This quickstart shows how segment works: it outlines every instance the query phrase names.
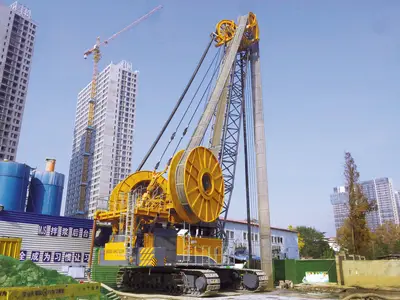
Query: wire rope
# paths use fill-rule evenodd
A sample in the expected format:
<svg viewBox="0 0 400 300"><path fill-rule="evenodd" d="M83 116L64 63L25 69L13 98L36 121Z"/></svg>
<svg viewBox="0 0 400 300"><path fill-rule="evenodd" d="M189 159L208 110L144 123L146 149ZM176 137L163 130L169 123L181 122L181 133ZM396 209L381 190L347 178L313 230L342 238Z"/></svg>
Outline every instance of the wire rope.
<svg viewBox="0 0 400 300"><path fill-rule="evenodd" d="M201 104L206 94L208 89L210 89L211 85L216 74L218 70L218 67L216 67L209 82L198 103L187 125L184 129L182 133L181 137L173 152L173 154L176 153L176 152L180 145L189 128L190 125L193 120L195 115ZM172 156L167 163L169 164L172 158ZM218 62L217 66L219 64Z"/></svg>
<svg viewBox="0 0 400 300"><path fill-rule="evenodd" d="M211 62L204 75L195 92L192 98L182 116L179 121L179 122L171 136L169 141L168 143L164 149L161 156L156 164L154 169L157 170L164 156L175 137L177 132L185 117L193 103L199 91L209 72L220 52L220 48L218 50Z"/></svg>
<svg viewBox="0 0 400 300"><path fill-rule="evenodd" d="M251 212L252 218L258 220L257 194L256 191L257 190L255 174L256 167L255 160L255 152L253 151L249 151L250 155L249 159L251 168L250 178L251 184ZM253 130L250 131L248 135L248 143L253 150L254 150L254 118L252 98L252 88L251 75L247 77L247 86L248 88L246 92L246 97L247 101L246 102L247 110L252 113L247 114L249 128L251 127ZM250 65L248 63L248 74L251 74Z"/></svg>
<svg viewBox="0 0 400 300"><path fill-rule="evenodd" d="M211 35L211 38L204 52L203 53L201 58L187 85L184 90L177 102L174 108L166 122L164 123L163 127L143 159L142 160L138 167L136 171L140 171L158 143L175 114L183 100L193 81L199 70L214 40L214 35Z"/></svg>
<svg viewBox="0 0 400 300"><path fill-rule="evenodd" d="M248 159L250 168L249 172L249 176L250 200L250 208L251 222L257 220L257 207L255 189L255 180L254 176L255 172L254 153L254 129L253 114L252 97L251 74L250 64L248 59L246 74L247 78L246 77L245 103L246 109L249 113L246 114L246 123L249 125L246 127L250 129L247 132L247 142L249 150ZM258 246L258 238L256 242L255 238L252 241L253 249L256 249L256 246Z"/></svg>

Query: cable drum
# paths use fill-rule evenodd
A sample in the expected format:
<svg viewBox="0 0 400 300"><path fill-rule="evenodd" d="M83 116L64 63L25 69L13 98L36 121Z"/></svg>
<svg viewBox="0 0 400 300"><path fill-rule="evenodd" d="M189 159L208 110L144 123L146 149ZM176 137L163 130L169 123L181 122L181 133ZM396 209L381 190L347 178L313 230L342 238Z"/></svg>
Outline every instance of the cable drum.
<svg viewBox="0 0 400 300"><path fill-rule="evenodd" d="M183 168L179 169L183 171L183 176L179 176L175 173L176 187L171 188L177 193L173 200L177 212L183 220L187 220L187 222L193 224L201 221L210 223L216 220L222 211L224 200L224 183L222 169L215 155L207 148L200 146L191 150L183 164ZM180 151L175 155L174 160L178 163L184 151ZM171 171L176 173L177 168Z"/></svg>

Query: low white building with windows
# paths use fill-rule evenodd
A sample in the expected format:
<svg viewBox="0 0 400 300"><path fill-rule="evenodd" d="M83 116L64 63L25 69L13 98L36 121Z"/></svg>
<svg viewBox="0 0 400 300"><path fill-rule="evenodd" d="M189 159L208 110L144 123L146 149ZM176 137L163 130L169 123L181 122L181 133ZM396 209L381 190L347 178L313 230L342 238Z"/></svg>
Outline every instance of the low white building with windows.
<svg viewBox="0 0 400 300"><path fill-rule="evenodd" d="M274 227L271 227L271 232L272 252L273 258L280 259L299 259L298 240L297 232L292 230ZM225 229L229 244L230 252L243 253L243 252L247 253L248 249L248 237L247 221L230 220L228 219L225 224ZM259 227L258 223L254 222L251 227L252 256L257 259L260 255Z"/></svg>

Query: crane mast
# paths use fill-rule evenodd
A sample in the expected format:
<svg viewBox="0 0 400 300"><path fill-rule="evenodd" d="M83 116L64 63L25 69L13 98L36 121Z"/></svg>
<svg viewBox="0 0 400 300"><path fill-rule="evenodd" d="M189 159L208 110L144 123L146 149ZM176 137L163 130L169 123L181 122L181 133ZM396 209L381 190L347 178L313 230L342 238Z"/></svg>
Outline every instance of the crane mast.
<svg viewBox="0 0 400 300"><path fill-rule="evenodd" d="M178 164L176 172L176 184L178 196L181 200L184 208L188 213L191 213L191 208L190 199L187 197L185 189L186 183L189 179L185 178L186 172L185 164L188 157L193 149L199 146L205 135L214 113L216 109L226 83L231 72L232 66L234 62L246 28L248 16L241 16L239 19L239 23L232 41L228 46L218 79L217 79L215 87L212 93L205 110L202 115L183 155ZM217 195L213 195L212 200L207 199L207 197L202 198L205 206L209 206L210 201L218 201L216 199ZM209 173L205 173L202 178L206 181L211 180L212 182L213 178L208 179L208 177L214 177ZM200 221L208 222L209 220L205 219ZM220 214L222 208L217 212Z"/></svg>
<svg viewBox="0 0 400 300"><path fill-rule="evenodd" d="M90 98L88 104L87 126L85 132L84 141L84 145L81 180L79 195L79 208L78 215L84 215L87 195L87 189L89 182L89 165L90 163L92 138L94 129L94 119L97 90L98 66L101 56L100 47L107 44L121 34L146 19L154 13L163 7L159 5L121 30L117 32L104 41L100 41L100 37L97 37L95 45L84 53L85 60L89 55L93 55L93 70L91 83Z"/></svg>

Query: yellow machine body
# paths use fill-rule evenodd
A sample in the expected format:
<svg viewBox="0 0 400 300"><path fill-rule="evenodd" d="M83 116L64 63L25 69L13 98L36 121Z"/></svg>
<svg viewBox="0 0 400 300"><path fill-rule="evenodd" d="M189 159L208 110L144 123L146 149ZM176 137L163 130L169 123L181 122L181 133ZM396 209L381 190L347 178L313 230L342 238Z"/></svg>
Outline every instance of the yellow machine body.
<svg viewBox="0 0 400 300"><path fill-rule="evenodd" d="M109 222L113 223L113 233L126 229L126 216L129 205L133 205L131 214L142 217L141 225L136 223L131 228L133 238L135 238L137 227L146 224L152 223L157 216L157 222L164 221L174 224L185 222L191 224L195 224L201 221L209 223L214 222L222 212L224 197L224 184L221 166L212 151L204 147L196 147L190 153L185 163L185 175L183 184L185 188L185 201L179 198L176 189L177 182L175 172L184 150L177 152L166 169L160 172L142 171L136 172L128 176L113 189L109 201L109 211L97 211L95 217L97 221ZM168 172L168 181L163 175ZM140 190L142 192L131 194L136 190Z"/></svg>
<svg viewBox="0 0 400 300"><path fill-rule="evenodd" d="M110 242L105 244L104 259L107 261L120 261L125 260L126 256L126 250L125 243L123 242Z"/></svg>
<svg viewBox="0 0 400 300"><path fill-rule="evenodd" d="M218 264L222 264L222 251L223 243L222 239L215 238L195 237L181 236L177 236L177 256L181 256L208 257L210 258Z"/></svg>
<svg viewBox="0 0 400 300"><path fill-rule="evenodd" d="M177 257L185 257L189 256L198 257L208 257L217 264L222 264L222 251L223 243L222 239L214 238L182 236L177 236L176 245L176 253ZM105 244L104 259L106 261L121 261L125 260L126 254L126 248L124 242L110 242ZM144 246L139 253L141 264L138 266L146 266L151 265L151 260L154 256L154 236L151 234L145 234L144 239ZM169 263L165 259L164 264Z"/></svg>

